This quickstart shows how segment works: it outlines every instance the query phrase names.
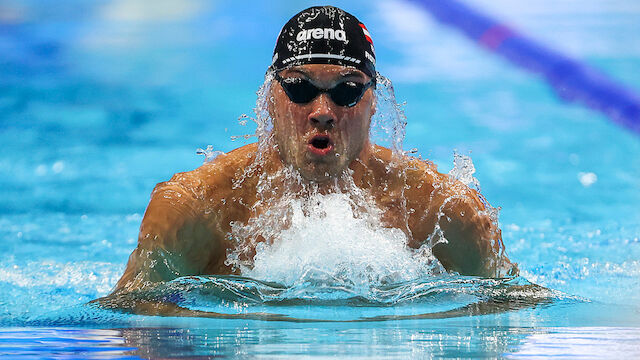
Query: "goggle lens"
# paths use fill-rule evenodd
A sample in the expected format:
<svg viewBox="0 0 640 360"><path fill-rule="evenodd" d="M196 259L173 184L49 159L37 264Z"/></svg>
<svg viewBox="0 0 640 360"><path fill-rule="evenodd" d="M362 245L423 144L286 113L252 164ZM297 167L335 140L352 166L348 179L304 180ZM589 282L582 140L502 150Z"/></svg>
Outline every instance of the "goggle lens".
<svg viewBox="0 0 640 360"><path fill-rule="evenodd" d="M308 80L301 78L283 78L277 73L275 79L279 81L285 92L291 101L298 104L305 104L310 102L321 93L328 93L332 101L337 105L347 107L351 107L356 105L362 97L367 89L375 84L373 80L365 84L349 81L342 82L331 88L327 89L322 89L315 86Z"/></svg>

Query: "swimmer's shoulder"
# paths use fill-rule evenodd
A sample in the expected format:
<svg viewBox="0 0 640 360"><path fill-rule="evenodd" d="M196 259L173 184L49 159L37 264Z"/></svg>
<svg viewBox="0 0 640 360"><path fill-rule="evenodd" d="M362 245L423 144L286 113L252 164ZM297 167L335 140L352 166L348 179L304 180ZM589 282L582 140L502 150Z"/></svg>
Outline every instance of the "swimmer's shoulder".
<svg viewBox="0 0 640 360"><path fill-rule="evenodd" d="M249 167L253 164L257 154L258 148L258 143L251 143L235 149L227 153L222 153L213 160L202 165L193 171L194 175L204 179L210 179L223 177L227 178L236 177L245 169Z"/></svg>
<svg viewBox="0 0 640 360"><path fill-rule="evenodd" d="M378 171L382 171L383 165L387 170L383 170L388 173L390 168L395 168L400 171L404 171L403 175L406 180L405 196L411 205L417 207L434 205L435 206L450 197L459 195L467 197L474 202L478 202L478 196L477 192L454 178L448 174L439 172L436 164L429 160L405 154L400 156L396 155L389 149L378 145L373 146L371 165L380 167Z"/></svg>
<svg viewBox="0 0 640 360"><path fill-rule="evenodd" d="M193 170L174 174L170 180L158 184L153 192L170 187L178 187L188 192L197 199L204 199L209 198L217 193L228 192L234 188L234 184L242 179L245 174L245 169L248 169L254 162L257 152L257 143L252 143L219 155L214 159Z"/></svg>
<svg viewBox="0 0 640 360"><path fill-rule="evenodd" d="M457 203L464 203L479 210L485 210L484 202L481 198L481 194L475 189L470 187L450 174L438 172L437 165L431 161L411 156L406 156L406 167L407 189L408 197L414 199L424 198L424 195L429 194L429 199L432 204L439 204L448 200L455 198Z"/></svg>
<svg viewBox="0 0 640 360"><path fill-rule="evenodd" d="M419 189L425 187L436 197L444 199L454 196L462 196L474 201L478 200L478 192L466 185L449 174L438 171L437 165L431 161L411 156L407 156L406 165L406 169L407 183L410 189Z"/></svg>
<svg viewBox="0 0 640 360"><path fill-rule="evenodd" d="M391 149L374 144L372 154L373 163L377 163L389 168L389 164L395 164L397 168L405 172L408 186L419 186L423 184L443 181L449 176L439 172L436 166L432 161L408 155L403 155L399 158Z"/></svg>

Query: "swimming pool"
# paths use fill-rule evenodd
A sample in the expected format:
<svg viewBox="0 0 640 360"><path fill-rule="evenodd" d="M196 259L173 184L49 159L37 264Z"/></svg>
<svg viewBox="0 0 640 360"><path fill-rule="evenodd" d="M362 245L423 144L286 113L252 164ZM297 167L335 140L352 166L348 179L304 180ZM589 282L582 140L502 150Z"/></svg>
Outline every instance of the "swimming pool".
<svg viewBox="0 0 640 360"><path fill-rule="evenodd" d="M562 293L551 303L515 311L451 318L353 322L316 322L147 317L124 315L81 305L109 292L119 277L136 240L138 227L152 187L177 172L193 169L203 162L194 150L212 144L215 150L228 151L250 140L228 138L253 132L235 120L243 113L251 114L279 26L302 6L281 2L247 5L188 1L161 1L151 9L145 1L102 1L88 3L83 1L2 3L0 34L0 250L1 314L0 353L7 356L147 357L212 356L245 357L349 356L374 357L523 357L527 356L630 357L640 354L640 159L640 139L597 113L559 101L542 81L475 46L456 32L433 21L418 8L400 0L371 5L366 2L335 2L366 22L376 41L379 71L394 81L397 98L405 104L408 126L404 147L436 162L445 173L452 167L453 150L472 156L484 196L495 206L501 206L500 221L509 258L519 263L523 278ZM475 0L467 2L492 13L551 46L599 68L640 92L640 39L640 6L631 1L536 2L535 6L510 6L508 1ZM286 308L264 305L269 312L285 311L299 318L350 320L368 316L414 314L433 304L407 304L386 309L306 304Z"/></svg>

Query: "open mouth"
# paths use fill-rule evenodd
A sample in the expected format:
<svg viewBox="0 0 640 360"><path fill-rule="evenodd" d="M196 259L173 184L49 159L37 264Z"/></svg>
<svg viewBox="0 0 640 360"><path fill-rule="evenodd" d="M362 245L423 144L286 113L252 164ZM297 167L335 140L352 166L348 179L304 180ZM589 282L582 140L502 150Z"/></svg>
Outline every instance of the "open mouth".
<svg viewBox="0 0 640 360"><path fill-rule="evenodd" d="M321 135L316 135L309 141L308 146L309 150L314 154L323 156L330 152L333 148L333 145L329 136Z"/></svg>

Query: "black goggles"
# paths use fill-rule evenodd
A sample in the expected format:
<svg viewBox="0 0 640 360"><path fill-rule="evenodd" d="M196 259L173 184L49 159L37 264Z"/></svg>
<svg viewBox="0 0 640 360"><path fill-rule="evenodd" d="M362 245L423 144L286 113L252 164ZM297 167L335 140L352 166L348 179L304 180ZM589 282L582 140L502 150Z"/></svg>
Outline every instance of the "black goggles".
<svg viewBox="0 0 640 360"><path fill-rule="evenodd" d="M345 81L338 84L331 88L327 89L318 88L308 80L301 78L282 78L277 72L274 77L280 84L291 101L297 104L304 104L308 103L317 97L320 93L327 93L333 102L337 105L347 107L355 106L363 96L366 90L370 87L375 86L374 78L365 84L352 81Z"/></svg>

